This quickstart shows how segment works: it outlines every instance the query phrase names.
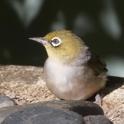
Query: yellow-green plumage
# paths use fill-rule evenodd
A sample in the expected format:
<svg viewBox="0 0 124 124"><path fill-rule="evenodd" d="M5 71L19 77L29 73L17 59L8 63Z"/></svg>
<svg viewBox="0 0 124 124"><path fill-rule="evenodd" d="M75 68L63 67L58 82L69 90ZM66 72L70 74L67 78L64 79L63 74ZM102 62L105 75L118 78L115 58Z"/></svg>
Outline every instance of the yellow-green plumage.
<svg viewBox="0 0 124 124"><path fill-rule="evenodd" d="M52 32L46 35L44 38L45 39L49 42L51 42L51 39L54 37L58 37L62 40L62 44L56 48L52 47L51 45L47 45L45 46L49 57L55 58L57 59L61 59L61 61L62 61L66 60L67 62L71 60L72 62L73 58L74 60L76 56L79 55L79 54L83 48L84 44L81 39L69 31L65 30L60 30L62 31L58 31Z"/></svg>

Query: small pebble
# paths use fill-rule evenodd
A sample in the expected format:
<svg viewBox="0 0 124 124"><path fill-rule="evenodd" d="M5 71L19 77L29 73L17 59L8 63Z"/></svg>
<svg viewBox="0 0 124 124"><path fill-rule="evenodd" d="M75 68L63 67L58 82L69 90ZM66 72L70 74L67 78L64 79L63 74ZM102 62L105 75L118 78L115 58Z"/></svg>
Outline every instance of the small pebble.
<svg viewBox="0 0 124 124"><path fill-rule="evenodd" d="M85 124L113 124L110 120L103 115L95 115L97 116L92 115L90 116L85 116L84 118Z"/></svg>
<svg viewBox="0 0 124 124"><path fill-rule="evenodd" d="M12 99L7 96L0 96L0 108L12 106L16 105L15 104L15 103Z"/></svg>

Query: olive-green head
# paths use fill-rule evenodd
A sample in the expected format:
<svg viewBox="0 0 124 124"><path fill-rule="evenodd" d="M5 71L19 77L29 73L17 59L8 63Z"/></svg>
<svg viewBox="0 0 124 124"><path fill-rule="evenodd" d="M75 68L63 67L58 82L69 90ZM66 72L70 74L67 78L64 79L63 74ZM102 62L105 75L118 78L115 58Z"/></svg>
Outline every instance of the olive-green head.
<svg viewBox="0 0 124 124"><path fill-rule="evenodd" d="M73 60L80 54L81 54L82 51L85 50L86 47L85 44L80 38L70 31L66 30L61 30L57 31L51 32L46 35L44 37L32 38L29 39L34 40L41 43L42 44L43 44L46 49L48 56L48 57L52 57L51 58L65 62L69 62Z"/></svg>

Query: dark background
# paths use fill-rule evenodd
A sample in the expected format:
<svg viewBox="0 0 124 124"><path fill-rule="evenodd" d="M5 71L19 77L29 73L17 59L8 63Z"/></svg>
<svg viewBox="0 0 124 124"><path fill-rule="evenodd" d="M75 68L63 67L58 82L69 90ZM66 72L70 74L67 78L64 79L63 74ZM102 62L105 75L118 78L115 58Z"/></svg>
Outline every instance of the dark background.
<svg viewBox="0 0 124 124"><path fill-rule="evenodd" d="M43 36L47 33L53 30L58 29L65 28L71 30L84 39L86 43L90 46L92 50L103 58L107 63L108 67L110 71L109 73L113 75L117 75L122 76L124 75L124 43L123 39L124 27L124 1L122 0L117 1L117 0L86 0L34 0L34 3L32 2L33 0L1 0L0 3L0 64L4 64L29 65L42 66L47 56L47 55L43 47L39 44L33 41L28 40L29 37Z"/></svg>

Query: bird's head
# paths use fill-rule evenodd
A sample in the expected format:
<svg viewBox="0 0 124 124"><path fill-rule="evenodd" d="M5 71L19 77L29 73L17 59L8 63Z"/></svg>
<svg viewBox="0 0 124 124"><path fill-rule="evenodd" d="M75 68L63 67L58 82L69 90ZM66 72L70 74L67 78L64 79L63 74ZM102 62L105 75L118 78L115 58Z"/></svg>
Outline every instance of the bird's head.
<svg viewBox="0 0 124 124"><path fill-rule="evenodd" d="M46 49L48 56L49 57L53 58L53 59L65 62L69 62L73 60L78 56L79 56L80 53L84 51L83 50L85 51L86 47L85 43L76 35L73 33L67 30L59 30L61 31L56 31L48 33L48 34L43 37L31 38L30 39L38 42L42 44L43 44Z"/></svg>

